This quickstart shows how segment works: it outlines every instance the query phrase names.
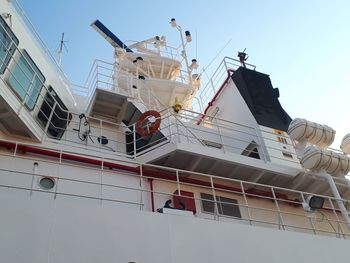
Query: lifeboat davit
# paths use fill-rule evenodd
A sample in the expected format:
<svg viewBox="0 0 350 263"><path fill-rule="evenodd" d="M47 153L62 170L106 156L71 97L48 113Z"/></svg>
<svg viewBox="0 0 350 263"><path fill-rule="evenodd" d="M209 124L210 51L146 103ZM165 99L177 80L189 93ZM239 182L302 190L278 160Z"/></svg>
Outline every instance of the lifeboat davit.
<svg viewBox="0 0 350 263"><path fill-rule="evenodd" d="M320 148L325 148L333 143L336 131L330 127L326 125L317 124L317 123L305 120L306 119L296 118L290 124L287 132L292 139L298 141L298 142L305 141L309 143L317 146Z"/></svg>

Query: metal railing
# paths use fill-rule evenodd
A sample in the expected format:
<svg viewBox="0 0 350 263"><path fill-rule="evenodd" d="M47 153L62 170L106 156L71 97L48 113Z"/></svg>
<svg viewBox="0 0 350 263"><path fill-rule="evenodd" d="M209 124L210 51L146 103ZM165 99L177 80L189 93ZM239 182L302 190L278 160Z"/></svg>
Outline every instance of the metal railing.
<svg viewBox="0 0 350 263"><path fill-rule="evenodd" d="M279 145L275 138L276 134L266 131L262 131L256 128L221 119L207 115L187 110L182 110L176 114L171 107L160 112L161 114L161 126L159 130L164 136L160 139L152 142L151 146L159 147L164 144L157 144L165 139L169 142L179 143L184 142L203 146L222 151L222 153L232 153L246 156L250 159L250 154L259 154L261 161L268 162L274 160L282 160L292 164L299 164L299 160L294 156L296 158L284 158L282 154L282 150L273 144ZM292 142L287 135L277 135L281 138L284 138L286 143L282 145L294 149ZM267 151L277 151L281 152L280 156L275 156L267 153ZM262 139L266 142L271 142L271 145L262 145ZM134 142L142 141L145 137L140 137ZM142 153L143 147L138 150ZM262 133L266 136L261 138ZM140 155L138 153L135 158Z"/></svg>
<svg viewBox="0 0 350 263"><path fill-rule="evenodd" d="M82 108L87 108L90 104L96 89L100 89L126 96L127 98L143 105L147 108L151 108L159 110L165 108L153 93L152 89L146 88L145 87L144 81L132 74L124 70L119 69L116 63L114 64L100 60L95 60L92 66L84 85L80 86L75 84L72 85L72 92L75 94L85 98L85 102Z"/></svg>
<svg viewBox="0 0 350 263"><path fill-rule="evenodd" d="M133 173L122 168L114 172L105 164L113 162L117 166L121 161L93 156L82 156L100 160L102 164L88 167L84 164L72 163L64 159L64 151L59 151L60 155L57 159L46 160L38 157L24 155L15 150L20 148L16 145L13 152L1 151L0 155L4 162L8 157L12 158L12 168L0 167L0 187L12 188L25 191L30 195L40 192L50 194L54 200L63 196L74 198L81 198L100 201L101 206L104 202L112 202L116 204L127 205L132 209L137 209L155 212L156 208L162 207L165 201L174 197L189 198L181 194L187 190L195 194L190 198L198 209L194 217L268 227L288 231L295 231L319 235L325 235L348 239L350 238L350 233L346 226L346 222L342 219L338 205L339 200L349 207L349 200L337 199L332 197L278 187L200 173L154 165L122 161L123 166L134 167ZM323 209L311 213L303 211L302 204L310 195L324 198L325 202ZM52 165L72 169L79 168L81 176L70 177L59 169L48 169L39 173L33 171L31 165L36 162L40 166L46 163L46 168ZM39 187L34 183L43 177L49 177L55 179L55 185L53 189L47 190ZM100 177L100 180L85 180L87 174L94 174ZM235 203L216 199L219 196L238 201ZM203 207L204 203L212 203L213 210L209 211ZM240 210L239 215L228 215L227 210ZM200 193L210 194L214 199L205 199ZM113 184L108 178L117 178L122 177L125 179L115 180ZM116 196L109 196L110 189ZM87 190L92 188L100 190L96 191ZM152 183L152 190L147 184ZM225 206L225 211L221 206Z"/></svg>
<svg viewBox="0 0 350 263"><path fill-rule="evenodd" d="M229 57L225 57L211 76L209 76L205 70L202 72L201 76L206 78L206 84L203 85L200 90L196 95L196 96L200 102L200 106L201 105L204 111L209 102L214 96L226 79L230 76L230 72L232 72L241 66L240 61ZM251 64L246 64L247 67L255 71L255 66ZM199 111L198 105L194 105L193 110L195 111Z"/></svg>
<svg viewBox="0 0 350 263"><path fill-rule="evenodd" d="M217 137L224 150L241 153L247 149L230 145L229 140L248 144L253 143L251 146L261 147L259 140L259 136L254 128L223 120L213 117L191 111L183 110L178 114L174 114L171 109L166 109L161 111L162 117L162 125L160 130L169 142L176 140L181 141L181 138L185 138L189 143L198 143L204 146L203 140L207 140L211 136ZM136 138L136 130L134 125L127 127L123 125L93 117L87 116L89 126L83 130L77 131L77 129L82 123L81 114L76 113L65 110L56 102L53 106L49 106L51 110L51 114L46 116L47 120L43 133L49 137L48 131L49 127L63 131L63 136L60 143L83 148L98 149L125 157L132 157L136 159L137 155L134 151L134 156L130 156L131 153L126 151L128 143L124 142L125 131L132 130ZM45 93L41 92L34 105L34 110L30 113L40 126L42 125L37 118L38 113L45 114L39 106L46 100ZM113 133L114 137L109 137L109 146L105 146L98 142L99 137L108 135ZM30 99L30 95L26 89L20 85L26 95L23 100L19 111L23 108L26 101ZM67 127L57 127L52 121L54 118L67 123ZM58 106L68 117L65 119L58 115L55 110ZM12 71L13 65L7 67L7 74L16 78ZM14 65L18 65L18 58L12 57L11 61ZM267 159L264 152L260 150L259 154L263 155L263 160ZM138 141L144 138L140 138L132 142L134 148ZM42 84L45 90L49 92L48 88L43 82ZM201 132L202 136L198 136L198 132L200 127L202 128ZM153 144L154 146L159 142L154 140ZM6 77L1 79L6 83ZM99 81L97 77L92 79ZM152 100L150 104L155 105ZM144 107L148 109L149 104ZM247 155L252 152L248 150ZM107 87L113 88L112 85ZM195 125L200 121L199 125ZM22 51L18 50L19 54ZM109 77L111 75L104 75Z"/></svg>
<svg viewBox="0 0 350 263"><path fill-rule="evenodd" d="M131 158L136 158L137 154L135 150L133 157L126 149L129 143L125 143L124 139L126 131L131 130L136 139L136 130L134 124L128 127L122 124L118 124L108 121L88 116L83 121L81 113L76 113L63 109L56 100L53 105L47 104L51 112L48 116L41 108L42 103L47 100L46 94L50 92L48 87L44 82L40 82L45 92L41 91L35 101L32 101L34 106L33 110L28 112L37 123L43 130L42 137L55 138L47 132L51 128L60 131L64 134L60 139L61 143L85 149L98 149L105 152ZM169 109L161 110L162 118L162 125L159 130L170 143L175 140L180 142L183 138L190 143L197 143L203 146L221 145L223 151L232 152L242 154L245 150L245 155L252 153L254 148L258 148L258 151L264 161L268 161L268 157L260 139L259 131L254 128L223 120L210 116L192 111L183 110L176 114ZM114 85L113 78L113 68L114 64L109 64L104 62L96 61L88 77L87 85L78 92L84 93L91 97L96 87L101 86L106 89L111 90L118 88ZM10 61L6 66L6 70L4 75L1 79L7 87L9 76L15 79L17 79L14 69L20 70L22 74L32 81L32 76L28 76L26 71L20 66L19 59L19 55L23 55L23 51L17 48L11 57ZM25 94L21 100L21 104L16 110L19 114L25 107L26 102L32 100L31 93L17 80L19 84L18 89L21 89L21 93ZM149 101L143 104L145 109L149 109L153 106L157 105L157 100L153 94L149 93ZM97 141L103 136L107 136L109 140L109 146L103 145ZM67 123L66 127L59 127L51 120L55 119ZM44 126L37 117L40 112L48 120ZM55 112L57 108L65 114L66 118L63 118ZM144 138L140 138L133 141L133 148L135 148L138 141ZM127 93L132 89L132 81L128 86ZM83 124L86 126L82 130L76 129ZM12 88L8 89L17 96L16 91ZM158 141L154 141L152 146L156 146ZM250 144L251 149L245 149ZM28 66L33 67L29 61ZM142 102L142 100L136 100L136 102ZM245 146L236 145L240 143ZM222 63L226 67L227 63ZM165 108L160 105L159 108ZM298 160L292 160L294 163Z"/></svg>
<svg viewBox="0 0 350 263"><path fill-rule="evenodd" d="M180 61L184 59L183 58L181 55L181 53L180 48L176 48L166 45L163 47L158 49L154 47L154 44L147 43L143 43L142 46L147 50L151 50L151 52L155 52L159 55L165 57L166 57ZM126 40L125 43L126 47L127 46L133 45L141 42L138 41L132 40ZM137 46L136 49L138 49Z"/></svg>

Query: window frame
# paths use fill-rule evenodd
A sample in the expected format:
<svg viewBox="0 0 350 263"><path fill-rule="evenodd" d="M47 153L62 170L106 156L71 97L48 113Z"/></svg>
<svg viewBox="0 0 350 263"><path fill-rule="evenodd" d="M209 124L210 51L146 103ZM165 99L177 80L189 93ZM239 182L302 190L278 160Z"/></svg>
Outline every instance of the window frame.
<svg viewBox="0 0 350 263"><path fill-rule="evenodd" d="M222 196L215 195L216 203L217 203L218 215L237 219L241 219L242 215L240 210L240 206L237 199L230 198ZM212 194L204 193L200 193L201 199L201 208L203 213L214 214L215 214L215 205L214 198ZM207 210L204 206L204 202L207 202L207 206L209 203L210 210L212 209L212 211ZM233 214L228 214L226 209L228 208L226 207L231 207L230 209L232 210Z"/></svg>
<svg viewBox="0 0 350 263"><path fill-rule="evenodd" d="M9 47L7 48L6 49L6 55L3 61L1 61L2 65L0 65L0 75L4 75L6 71L6 70L9 66L11 60L15 54L17 47L18 49L19 41L18 39L12 30L0 14L0 34L2 30L11 40L11 43ZM1 41L0 46L5 45Z"/></svg>
<svg viewBox="0 0 350 263"><path fill-rule="evenodd" d="M10 72L6 78L6 82L11 89L12 90L27 109L28 111L32 111L34 110L41 93L43 88L45 87L45 83L46 79L44 75L26 50L27 49L22 49L16 56L16 62L12 66ZM29 104L27 103L32 101L31 95L30 97L29 91L33 88L33 83L29 84L29 89L25 90L25 95L22 99L22 97L17 90L10 82L10 78L14 78L15 82L20 83L18 84L22 85L19 80L15 77L14 71L17 67L21 67L19 65L19 60L22 58L25 62L34 73L33 76L34 76L39 79L42 85L39 89L36 97L33 101L33 106L27 105ZM23 69L20 69L24 75ZM42 79L39 78L42 77ZM24 76L27 77L29 76Z"/></svg>

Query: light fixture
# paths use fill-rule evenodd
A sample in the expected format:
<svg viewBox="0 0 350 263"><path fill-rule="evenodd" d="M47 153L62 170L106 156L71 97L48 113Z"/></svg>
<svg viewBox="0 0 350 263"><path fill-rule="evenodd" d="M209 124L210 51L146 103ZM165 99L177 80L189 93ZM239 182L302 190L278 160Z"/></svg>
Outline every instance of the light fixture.
<svg viewBox="0 0 350 263"><path fill-rule="evenodd" d="M177 26L176 19L175 18L171 18L171 19L170 23L172 27L176 27Z"/></svg>
<svg viewBox="0 0 350 263"><path fill-rule="evenodd" d="M156 41L155 40L154 45L156 48L160 48L161 47L160 38L161 37L157 36L155 37Z"/></svg>
<svg viewBox="0 0 350 263"><path fill-rule="evenodd" d="M324 200L325 201L323 197L315 196L311 196L309 200L309 204L310 208L315 209L322 209L324 204Z"/></svg>
<svg viewBox="0 0 350 263"><path fill-rule="evenodd" d="M186 40L188 43L192 41L192 37L190 33L190 31L186 30L188 31L185 31Z"/></svg>
<svg viewBox="0 0 350 263"><path fill-rule="evenodd" d="M308 212L312 212L316 210L321 209L323 208L324 202L325 201L323 197L317 196L310 196L307 198L307 202L303 202L302 205L305 211Z"/></svg>
<svg viewBox="0 0 350 263"><path fill-rule="evenodd" d="M190 66L189 67L190 71L194 71L193 70L198 68L199 65L198 64L196 59L192 59L192 62Z"/></svg>

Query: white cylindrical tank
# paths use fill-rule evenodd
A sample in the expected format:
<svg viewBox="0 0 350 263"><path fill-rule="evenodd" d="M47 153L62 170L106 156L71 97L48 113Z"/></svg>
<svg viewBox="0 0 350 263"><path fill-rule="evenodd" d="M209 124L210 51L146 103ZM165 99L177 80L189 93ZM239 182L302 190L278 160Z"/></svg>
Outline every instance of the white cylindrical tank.
<svg viewBox="0 0 350 263"><path fill-rule="evenodd" d="M301 163L304 168L317 171L323 169L329 174L335 176L346 175L350 170L350 160L348 156L328 150L324 149L320 149L314 146L309 146L305 149L304 154L301 160Z"/></svg>
<svg viewBox="0 0 350 263"><path fill-rule="evenodd" d="M344 136L341 142L340 148L344 153L349 154L350 154L350 133L348 133L348 134Z"/></svg>
<svg viewBox="0 0 350 263"><path fill-rule="evenodd" d="M313 144L321 148L325 148L332 144L334 140L335 134L335 130L328 126L315 123L304 119L296 118L290 124L287 132L293 140L299 141L306 141L311 144Z"/></svg>

